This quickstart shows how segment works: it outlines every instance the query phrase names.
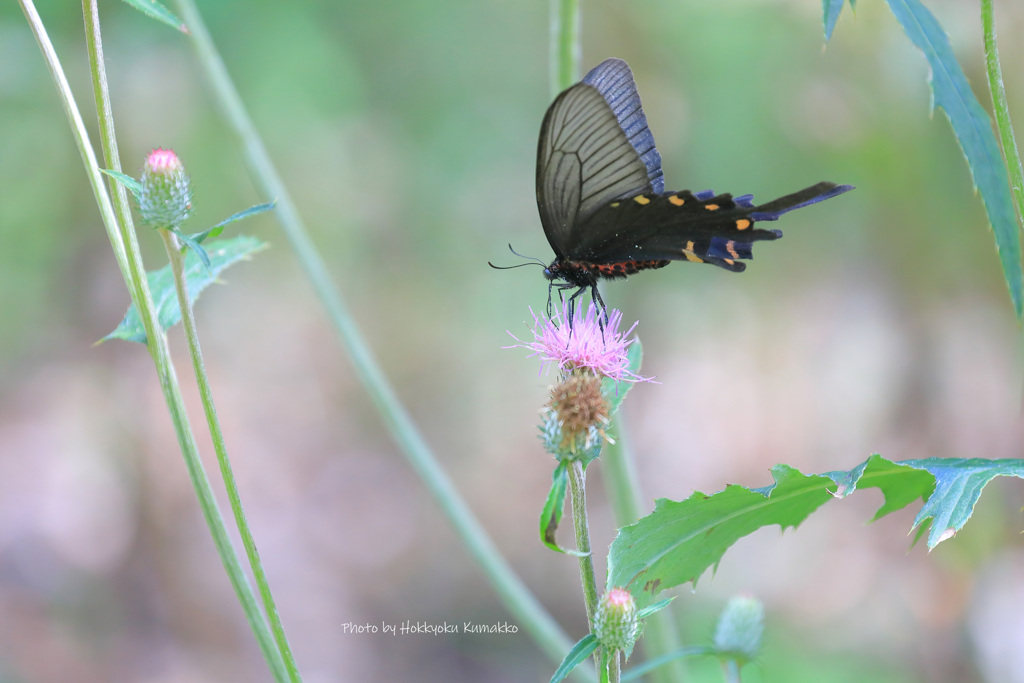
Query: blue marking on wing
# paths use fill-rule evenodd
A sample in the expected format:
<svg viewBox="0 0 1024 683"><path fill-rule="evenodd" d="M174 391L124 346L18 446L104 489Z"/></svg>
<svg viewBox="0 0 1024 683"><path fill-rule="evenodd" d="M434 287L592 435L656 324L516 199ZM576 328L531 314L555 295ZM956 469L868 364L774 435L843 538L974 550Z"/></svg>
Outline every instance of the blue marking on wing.
<svg viewBox="0 0 1024 683"><path fill-rule="evenodd" d="M647 168L651 191L656 194L664 192L664 180L661 164L661 157L647 122L630 68L623 60L613 58L606 60L592 69L584 78L583 82L597 89L612 110L632 146Z"/></svg>

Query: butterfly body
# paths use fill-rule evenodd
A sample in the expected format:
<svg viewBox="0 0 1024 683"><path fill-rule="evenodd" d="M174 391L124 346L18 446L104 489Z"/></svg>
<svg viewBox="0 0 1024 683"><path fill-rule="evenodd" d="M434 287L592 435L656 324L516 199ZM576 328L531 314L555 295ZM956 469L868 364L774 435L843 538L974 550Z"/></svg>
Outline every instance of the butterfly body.
<svg viewBox="0 0 1024 683"><path fill-rule="evenodd" d="M562 92L550 106L543 121L538 147L537 198L543 229L556 257L544 271L552 290L574 289L570 303L589 288L595 301L604 307L597 288L598 280L623 278L644 270L661 268L673 261L708 263L738 273L746 268L742 260L751 259L753 242L778 239L782 231L755 227L758 221L776 221L783 213L841 194L853 187L823 182L762 205L754 205L751 194L738 197L710 192L665 192L661 162L627 63L611 58L592 69L582 81Z"/></svg>

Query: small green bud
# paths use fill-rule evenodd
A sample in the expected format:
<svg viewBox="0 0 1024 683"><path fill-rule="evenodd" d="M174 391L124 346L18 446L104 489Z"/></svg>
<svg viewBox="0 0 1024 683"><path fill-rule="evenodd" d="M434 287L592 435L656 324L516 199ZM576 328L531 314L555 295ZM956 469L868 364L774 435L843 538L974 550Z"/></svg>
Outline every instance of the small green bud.
<svg viewBox="0 0 1024 683"><path fill-rule="evenodd" d="M729 600L718 621L714 638L714 645L719 654L745 662L754 659L760 648L764 622L764 608L762 602L751 596L735 596Z"/></svg>
<svg viewBox="0 0 1024 683"><path fill-rule="evenodd" d="M603 596L598 606L594 621L594 634L603 647L613 650L629 650L639 634L639 626L635 601L632 595L627 590L620 588L612 588Z"/></svg>
<svg viewBox="0 0 1024 683"><path fill-rule="evenodd" d="M174 151L157 148L147 156L142 172L141 184L142 188L139 198L139 209L143 222L157 228L177 228L192 214L192 196L189 178L185 172L183 164Z"/></svg>

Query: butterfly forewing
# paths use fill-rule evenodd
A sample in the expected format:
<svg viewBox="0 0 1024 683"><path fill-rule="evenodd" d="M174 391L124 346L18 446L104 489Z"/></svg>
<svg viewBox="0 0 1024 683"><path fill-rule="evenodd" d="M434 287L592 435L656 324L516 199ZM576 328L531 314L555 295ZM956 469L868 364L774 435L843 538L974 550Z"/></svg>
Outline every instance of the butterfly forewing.
<svg viewBox="0 0 1024 683"><path fill-rule="evenodd" d="M650 185L647 191L656 194L662 193L664 189L664 180L661 165L661 157L656 147L653 135L649 129L632 73L626 62L620 59L611 58L606 60L594 68L584 77L583 82L595 87L615 114L620 126L647 168Z"/></svg>
<svg viewBox="0 0 1024 683"><path fill-rule="evenodd" d="M571 255L570 246L576 238L575 233L586 218L615 198L632 195L649 190L650 184L647 166L632 145L621 127L615 114L597 89L585 83L579 83L561 94L548 110L542 127L538 151L537 182L537 200L543 226L551 246L559 256Z"/></svg>

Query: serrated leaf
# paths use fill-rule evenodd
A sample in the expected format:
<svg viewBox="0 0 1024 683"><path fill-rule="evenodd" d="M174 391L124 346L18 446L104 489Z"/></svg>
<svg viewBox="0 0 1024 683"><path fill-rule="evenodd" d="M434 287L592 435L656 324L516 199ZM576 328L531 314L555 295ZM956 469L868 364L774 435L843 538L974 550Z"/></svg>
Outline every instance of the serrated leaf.
<svg viewBox="0 0 1024 683"><path fill-rule="evenodd" d="M882 491L885 501L870 521L874 521L896 510L901 509L917 499L927 500L935 485L934 477L906 463L895 463L873 454L867 461L847 472L828 472L824 474L837 483L838 487L834 494L838 498L843 498L852 493L859 487L864 488L871 487L878 488Z"/></svg>
<svg viewBox="0 0 1024 683"><path fill-rule="evenodd" d="M952 51L947 35L930 11L917 0L888 0L888 4L909 38L924 54L930 66L933 105L942 108L948 118L969 165L976 188L981 194L995 238L997 250L1016 313L1019 319L1024 311L1024 275L1022 271L1020 237L1010 189L1008 174L992 126L991 119L974 95L965 75Z"/></svg>
<svg viewBox="0 0 1024 683"><path fill-rule="evenodd" d="M204 289L214 282L221 271L242 260L247 260L253 254L267 247L266 243L253 237L239 236L231 239L217 241L207 245L211 263L208 269L192 251L186 252L184 268L189 299L192 303ZM147 280L162 329L166 330L181 320L181 315L174 286L173 275L169 266L147 273ZM146 344L146 335L134 303L128 310L124 318L115 330L101 340L118 339Z"/></svg>
<svg viewBox="0 0 1024 683"><path fill-rule="evenodd" d="M609 551L607 585L625 587L633 593L639 607L649 604L654 595L662 590L689 582L695 583L707 568L717 565L726 550L738 539L764 526L777 524L783 529L796 526L831 497L828 487L835 485L829 477L804 475L789 466L778 465L771 469L775 483L761 492L730 484L724 491L710 496L697 492L683 502L657 499L654 513L620 530Z"/></svg>
<svg viewBox="0 0 1024 683"><path fill-rule="evenodd" d="M823 10L823 19L825 38L826 41L830 40L844 4L846 0L822 0Z"/></svg>
<svg viewBox="0 0 1024 683"><path fill-rule="evenodd" d="M585 636L573 646L551 678L551 683L557 683L563 680L580 664L590 657L599 646L597 639L592 633Z"/></svg>
<svg viewBox="0 0 1024 683"><path fill-rule="evenodd" d="M932 520L927 543L929 550L954 535L966 524L985 486L993 479L1000 476L1013 476L1024 479L1024 460L1014 459L991 460L975 459L931 458L919 460L905 461L899 464L926 471L934 477L934 490L915 517L913 528L917 527L927 520Z"/></svg>
<svg viewBox="0 0 1024 683"><path fill-rule="evenodd" d="M628 588L641 606L648 603L659 591L688 582L695 582L710 567L716 567L727 549L740 538L764 526L778 525L783 529L796 526L831 497L842 498L861 488L879 488L885 500L873 520L920 499L926 500L914 521L914 529L929 518L933 520L928 542L929 549L956 533L968 520L985 484L997 476L1024 477L1024 460L941 459L935 458L894 463L876 455L847 472L830 472L823 475L805 475L783 464L771 469L775 483L757 490L733 485L710 497L698 492L681 502L658 499L654 513L620 530L609 551L608 585Z"/></svg>
<svg viewBox="0 0 1024 683"><path fill-rule="evenodd" d="M142 187L140 181L128 175L121 172L108 169L99 169L104 173L122 184L132 193L136 201L138 201L142 191Z"/></svg>
<svg viewBox="0 0 1024 683"><path fill-rule="evenodd" d="M127 4L148 16L161 22L185 34L189 33L187 26L179 19L172 12L155 0L122 0Z"/></svg>

